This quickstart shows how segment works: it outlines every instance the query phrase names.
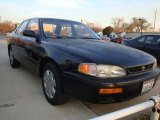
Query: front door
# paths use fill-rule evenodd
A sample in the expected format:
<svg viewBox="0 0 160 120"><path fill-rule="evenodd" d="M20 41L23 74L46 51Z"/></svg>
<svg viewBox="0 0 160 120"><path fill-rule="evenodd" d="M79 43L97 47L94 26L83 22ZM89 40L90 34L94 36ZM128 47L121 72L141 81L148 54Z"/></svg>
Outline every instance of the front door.
<svg viewBox="0 0 160 120"><path fill-rule="evenodd" d="M20 38L23 44L23 48L21 52L23 56L22 58L23 62L23 65L30 70L34 72L37 72L37 68L39 60L39 54L38 49L39 51L40 44L36 42L36 38L32 37L24 36L24 35L20 37L22 38ZM27 25L26 30L31 30L35 32L35 34L37 34L38 36L39 32L39 28L38 19L32 19L34 20L30 20L29 24Z"/></svg>
<svg viewBox="0 0 160 120"><path fill-rule="evenodd" d="M24 46L23 41L21 39L22 35L23 37L23 32L25 29L29 21L27 20L25 21L17 28L13 34L13 37L11 38L12 40L12 48L10 49L13 49L13 53L15 58L19 61L20 61L21 63L22 59L23 54L21 52Z"/></svg>

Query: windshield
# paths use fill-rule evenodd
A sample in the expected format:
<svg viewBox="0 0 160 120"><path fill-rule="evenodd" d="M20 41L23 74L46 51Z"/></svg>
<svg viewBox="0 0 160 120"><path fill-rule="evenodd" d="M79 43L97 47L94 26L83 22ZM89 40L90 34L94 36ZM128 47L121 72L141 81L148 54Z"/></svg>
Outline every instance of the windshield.
<svg viewBox="0 0 160 120"><path fill-rule="evenodd" d="M77 22L73 22L69 21L69 22L58 20L44 20L43 19L42 24L43 33L45 37L54 38L68 38L79 39L77 38L84 39L100 39L98 35L89 28L83 24Z"/></svg>

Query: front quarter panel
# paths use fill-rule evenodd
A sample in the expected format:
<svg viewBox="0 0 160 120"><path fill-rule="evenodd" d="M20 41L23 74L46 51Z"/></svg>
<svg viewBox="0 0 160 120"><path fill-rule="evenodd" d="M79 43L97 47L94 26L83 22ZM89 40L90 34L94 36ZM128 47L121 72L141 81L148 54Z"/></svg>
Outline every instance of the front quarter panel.
<svg viewBox="0 0 160 120"><path fill-rule="evenodd" d="M57 63L59 67L62 71L66 71L70 72L72 71L76 71L79 64L85 62L89 62L89 60L79 55L75 54L70 51L58 46L57 46L52 43L52 44L49 42L44 41L43 40L42 45L45 50L45 55L44 53L43 57L48 57L52 59Z"/></svg>

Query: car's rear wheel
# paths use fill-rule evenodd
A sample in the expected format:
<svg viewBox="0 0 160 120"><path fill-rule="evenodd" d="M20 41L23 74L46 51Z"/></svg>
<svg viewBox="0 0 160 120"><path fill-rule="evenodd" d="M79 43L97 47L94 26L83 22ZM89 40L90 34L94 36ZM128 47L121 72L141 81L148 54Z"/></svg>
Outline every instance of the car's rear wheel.
<svg viewBox="0 0 160 120"><path fill-rule="evenodd" d="M9 58L10 64L12 68L15 68L19 66L19 62L14 58L14 55L12 49L10 49L9 54Z"/></svg>
<svg viewBox="0 0 160 120"><path fill-rule="evenodd" d="M42 74L42 85L44 94L48 102L53 105L57 105L65 103L67 99L66 98L64 94L63 94L61 81L60 76L60 74L56 66L52 63L48 63L44 66Z"/></svg>

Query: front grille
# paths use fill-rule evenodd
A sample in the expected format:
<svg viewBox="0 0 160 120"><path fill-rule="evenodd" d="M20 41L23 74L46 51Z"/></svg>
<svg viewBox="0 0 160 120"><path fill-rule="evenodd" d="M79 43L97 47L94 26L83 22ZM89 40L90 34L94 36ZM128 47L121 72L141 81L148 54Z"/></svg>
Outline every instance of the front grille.
<svg viewBox="0 0 160 120"><path fill-rule="evenodd" d="M145 65L140 66L132 67L127 68L128 75L129 74L139 73L142 72L147 71L153 68L153 65L154 63Z"/></svg>

